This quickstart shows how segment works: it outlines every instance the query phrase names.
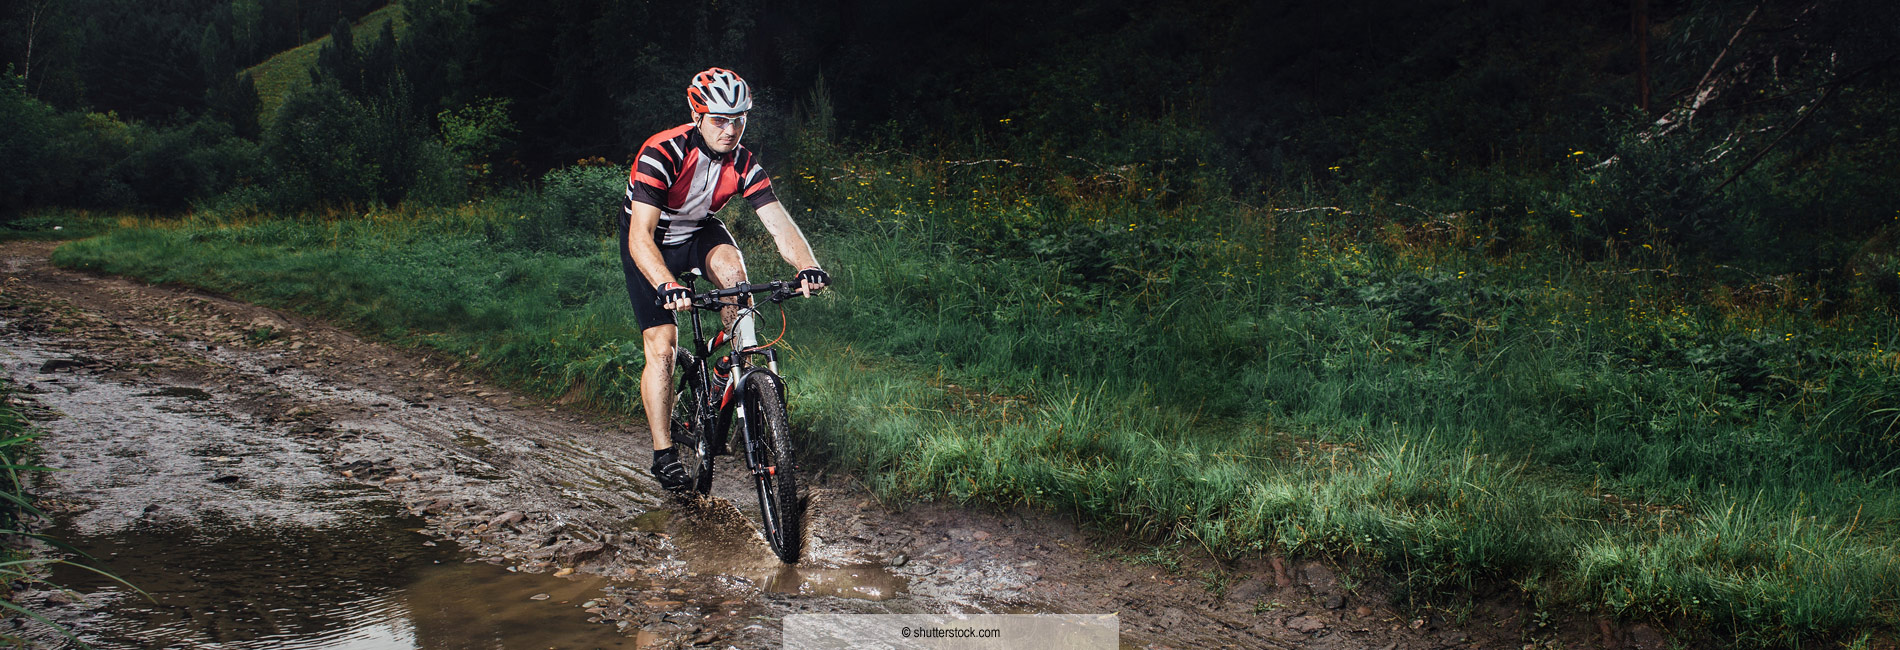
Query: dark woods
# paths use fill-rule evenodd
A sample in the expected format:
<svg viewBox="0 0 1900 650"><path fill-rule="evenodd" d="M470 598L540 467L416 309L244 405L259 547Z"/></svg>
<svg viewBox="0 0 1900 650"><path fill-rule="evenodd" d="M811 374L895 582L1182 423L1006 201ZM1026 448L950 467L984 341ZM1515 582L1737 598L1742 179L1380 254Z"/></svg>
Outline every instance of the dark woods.
<svg viewBox="0 0 1900 650"><path fill-rule="evenodd" d="M1615 255L1638 240L1711 261L1759 260L1787 268L1837 267L1890 240L1900 192L1891 152L1900 142L1895 69L1900 10L1876 0L1504 2L944 2L725 1L709 3L405 1L379 29L351 28L384 6L368 0L20 0L7 5L1 47L12 69L0 92L1 204L9 213L45 205L175 212L206 205L251 204L278 211L394 202L453 203L536 182L544 172L591 159L620 165L645 135L687 119L679 88L692 72L714 64L742 71L763 98L748 142L772 160L799 155L799 144L817 141L959 159L998 159L1054 177L1102 177L1132 163L1165 180L1151 198L1160 206L1244 204L1282 206L1361 204L1359 213L1406 206L1534 225L1588 256ZM256 76L275 56L328 34L303 84L260 90Z"/></svg>

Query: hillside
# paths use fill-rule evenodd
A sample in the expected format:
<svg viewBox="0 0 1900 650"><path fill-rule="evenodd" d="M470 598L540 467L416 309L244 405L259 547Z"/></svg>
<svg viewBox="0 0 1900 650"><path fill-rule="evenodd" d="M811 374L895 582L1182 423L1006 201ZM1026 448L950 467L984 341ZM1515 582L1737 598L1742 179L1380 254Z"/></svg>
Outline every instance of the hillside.
<svg viewBox="0 0 1900 650"><path fill-rule="evenodd" d="M276 110L292 91L309 83L309 69L314 66L320 50L332 40L328 34L279 53L263 62L242 71L253 76L260 99L259 122L268 124ZM370 13L352 25L352 32L357 42L364 42L376 36L385 24L392 23L399 35L407 26L398 3L392 3Z"/></svg>

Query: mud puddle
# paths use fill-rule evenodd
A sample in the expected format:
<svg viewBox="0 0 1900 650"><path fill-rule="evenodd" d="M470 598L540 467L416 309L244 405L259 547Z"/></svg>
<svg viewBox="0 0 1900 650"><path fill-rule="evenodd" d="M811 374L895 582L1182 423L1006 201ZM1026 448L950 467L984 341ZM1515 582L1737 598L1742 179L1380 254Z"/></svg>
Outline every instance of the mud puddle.
<svg viewBox="0 0 1900 650"><path fill-rule="evenodd" d="M870 601L887 601L908 593L908 581L885 564L861 563L832 566L822 563L784 564L759 540L756 510L741 515L740 504L724 499L692 498L678 504L680 515L668 510L653 510L633 520L637 529L666 532L690 571L746 581L762 593L801 596L823 596Z"/></svg>
<svg viewBox="0 0 1900 650"><path fill-rule="evenodd" d="M425 534L427 521L407 512L379 488L351 482L326 469L323 447L285 427L229 409L228 400L196 386L134 384L80 371L55 349L29 341L13 341L5 351L8 375L56 418L41 423L43 455L60 472L40 475L36 493L54 521L45 533L96 559L92 564L119 577L145 593L76 566L56 565L48 579L68 590L38 594L46 612L95 648L185 648L327 650L446 650L535 647L636 649L641 641L625 629L592 622L609 581L587 573L560 578L482 563ZM66 647L70 642L43 628L30 634L49 647Z"/></svg>
<svg viewBox="0 0 1900 650"><path fill-rule="evenodd" d="M98 648L189 648L315 650L431 650L550 647L571 648L637 648L639 640L586 620L607 581L592 576L576 579L515 572L487 564L465 562L462 555L417 533L423 521L393 512L366 512L362 518L325 528L278 528L237 527L169 528L141 524L113 534L86 537L60 527L52 531L147 593L150 599L93 573L70 567L56 569L50 579L81 596L63 605L84 640Z"/></svg>

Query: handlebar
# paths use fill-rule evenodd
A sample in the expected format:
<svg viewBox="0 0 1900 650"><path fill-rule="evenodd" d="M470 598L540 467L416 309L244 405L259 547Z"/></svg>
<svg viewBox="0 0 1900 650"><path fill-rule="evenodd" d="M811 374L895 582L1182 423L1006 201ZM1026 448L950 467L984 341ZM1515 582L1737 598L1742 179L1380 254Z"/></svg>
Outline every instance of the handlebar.
<svg viewBox="0 0 1900 650"><path fill-rule="evenodd" d="M730 288L720 289L694 294L692 300L694 308L715 311L728 307L746 308L735 301L727 301L722 299L761 293L771 293L766 299L775 304L780 303L796 294L801 284L797 279L792 280L780 280L764 283L740 283ZM695 280L691 277L682 277L690 285ZM664 296L655 301L664 304Z"/></svg>
<svg viewBox="0 0 1900 650"><path fill-rule="evenodd" d="M794 295L800 283L795 280L791 281L778 280L766 283L740 283L730 288L714 290L694 295L693 300L695 308L711 310L718 310L728 306L744 307L734 302L726 302L719 299L769 292L772 294L765 299L774 303L780 303Z"/></svg>

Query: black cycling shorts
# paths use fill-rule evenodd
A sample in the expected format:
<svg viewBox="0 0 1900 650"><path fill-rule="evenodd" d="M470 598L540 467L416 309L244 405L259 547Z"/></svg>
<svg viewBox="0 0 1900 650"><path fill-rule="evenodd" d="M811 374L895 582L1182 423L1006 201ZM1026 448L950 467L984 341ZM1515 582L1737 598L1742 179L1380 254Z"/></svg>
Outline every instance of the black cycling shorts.
<svg viewBox="0 0 1900 650"><path fill-rule="evenodd" d="M642 331L658 326L675 324L675 313L657 304L659 294L656 289L640 271L631 256L628 239L623 229L620 238L620 254L629 298ZM694 268L706 270L708 254L719 245L736 245L734 239L717 218L708 218L706 223L685 242L679 245L658 247L667 269L676 276Z"/></svg>

